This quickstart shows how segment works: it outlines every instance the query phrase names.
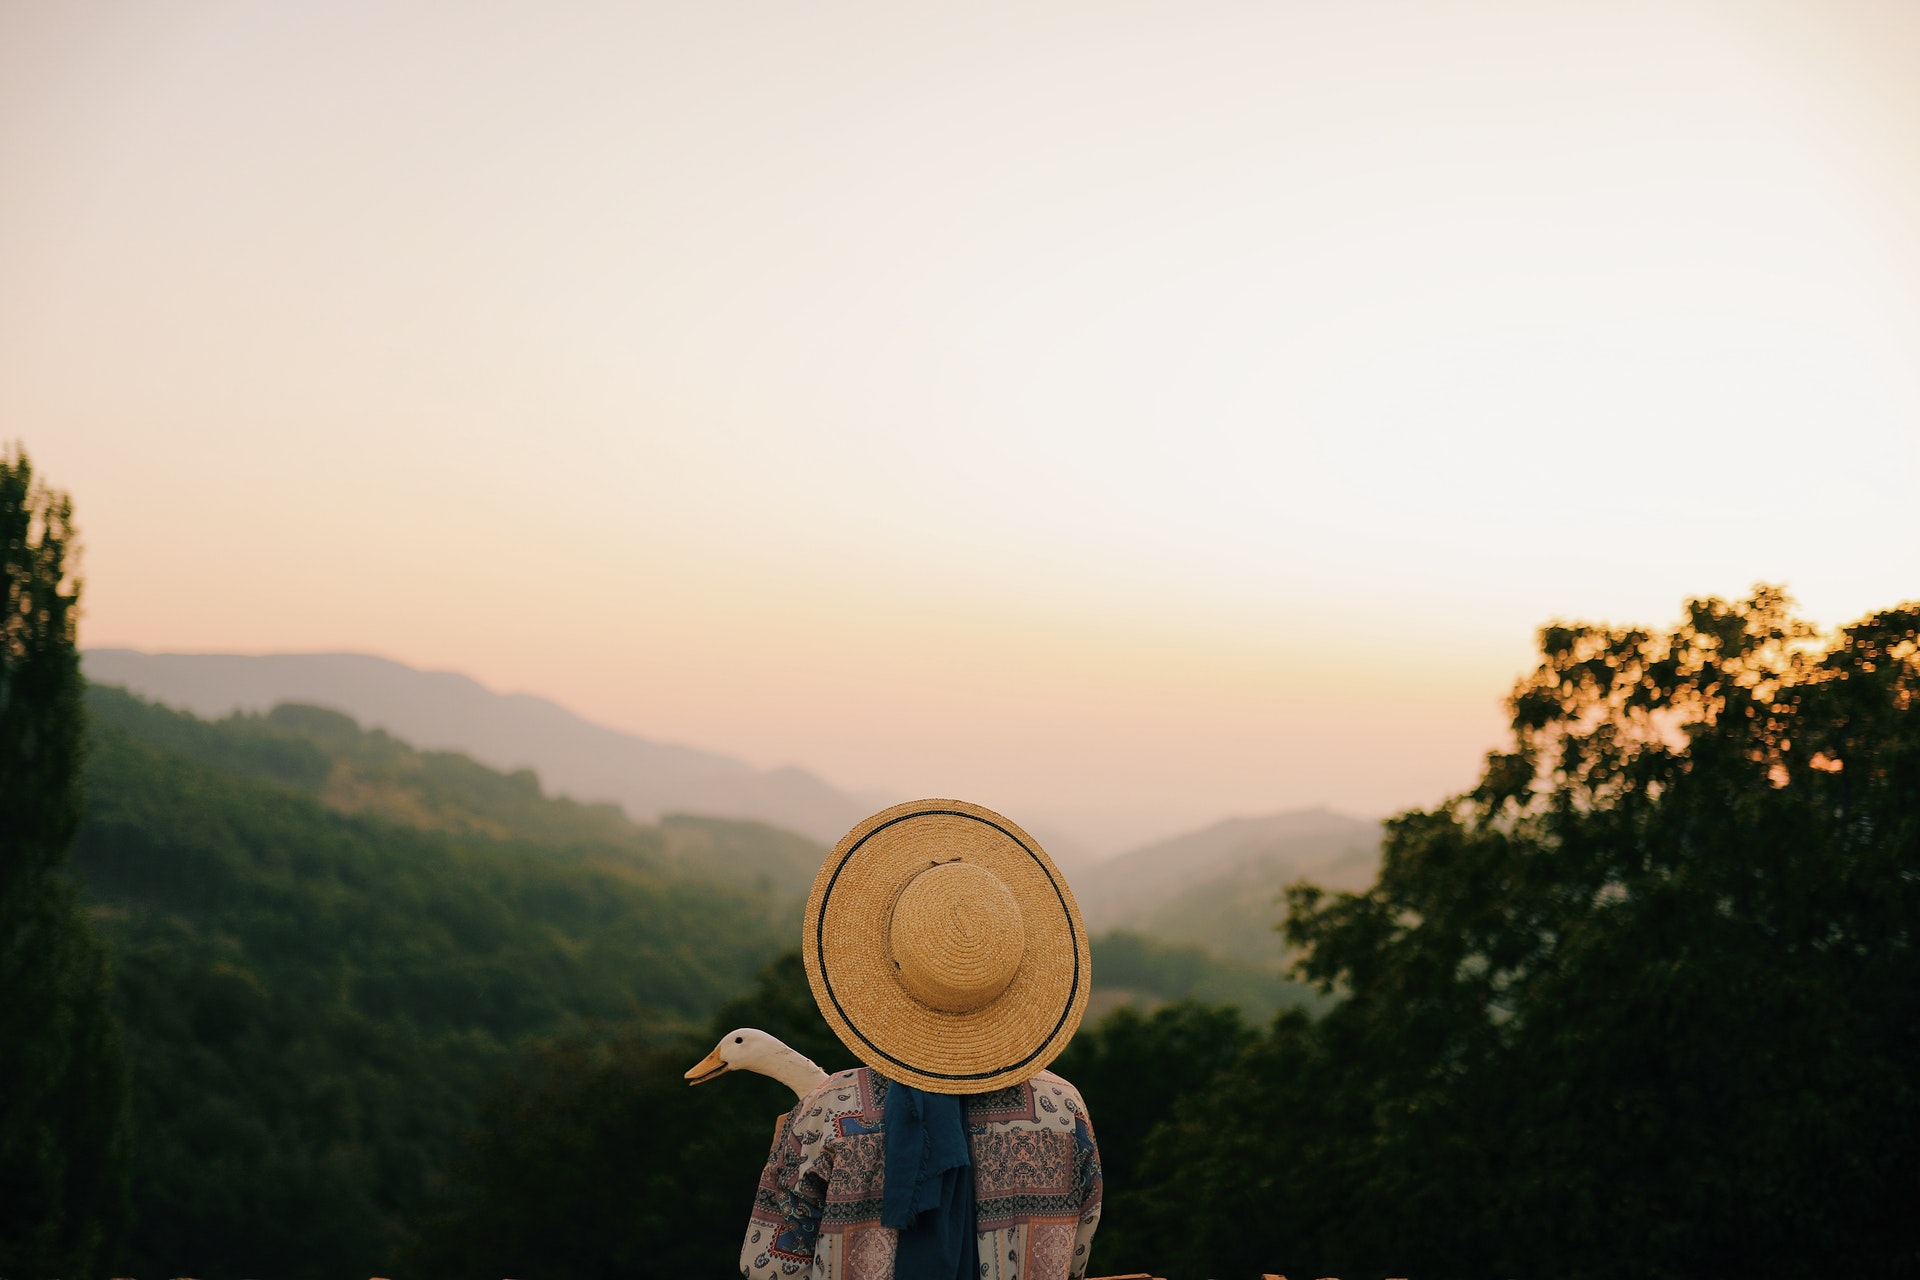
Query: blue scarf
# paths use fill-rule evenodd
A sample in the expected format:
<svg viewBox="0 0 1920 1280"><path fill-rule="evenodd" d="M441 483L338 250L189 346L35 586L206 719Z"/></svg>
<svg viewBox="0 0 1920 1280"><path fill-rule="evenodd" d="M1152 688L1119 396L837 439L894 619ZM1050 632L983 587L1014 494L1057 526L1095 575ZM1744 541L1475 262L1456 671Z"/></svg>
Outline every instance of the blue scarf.
<svg viewBox="0 0 1920 1280"><path fill-rule="evenodd" d="M884 1103L885 1157L881 1224L899 1231L894 1273L896 1280L978 1280L973 1174L961 1097L930 1093L891 1081Z"/></svg>

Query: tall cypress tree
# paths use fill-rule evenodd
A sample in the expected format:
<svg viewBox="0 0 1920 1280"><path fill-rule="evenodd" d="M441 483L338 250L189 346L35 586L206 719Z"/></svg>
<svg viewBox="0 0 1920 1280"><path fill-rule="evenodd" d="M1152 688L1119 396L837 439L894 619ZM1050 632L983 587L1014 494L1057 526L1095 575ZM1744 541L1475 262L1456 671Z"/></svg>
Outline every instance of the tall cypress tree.
<svg viewBox="0 0 1920 1280"><path fill-rule="evenodd" d="M103 955L62 866L84 808L84 717L76 631L79 585L73 574L74 530L68 497L35 482L27 456L17 448L0 453L0 784L0 1276L87 1276L105 1264L125 1207L126 1086Z"/></svg>

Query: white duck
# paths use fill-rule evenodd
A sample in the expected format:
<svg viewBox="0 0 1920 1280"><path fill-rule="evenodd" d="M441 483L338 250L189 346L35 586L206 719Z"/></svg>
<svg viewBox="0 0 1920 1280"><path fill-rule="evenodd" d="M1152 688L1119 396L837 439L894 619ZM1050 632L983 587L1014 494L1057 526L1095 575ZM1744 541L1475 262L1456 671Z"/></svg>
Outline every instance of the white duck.
<svg viewBox="0 0 1920 1280"><path fill-rule="evenodd" d="M683 1075L695 1086L732 1070L749 1070L778 1080L794 1090L798 1097L804 1098L827 1079L827 1074L816 1064L769 1033L744 1026L726 1034L712 1052Z"/></svg>

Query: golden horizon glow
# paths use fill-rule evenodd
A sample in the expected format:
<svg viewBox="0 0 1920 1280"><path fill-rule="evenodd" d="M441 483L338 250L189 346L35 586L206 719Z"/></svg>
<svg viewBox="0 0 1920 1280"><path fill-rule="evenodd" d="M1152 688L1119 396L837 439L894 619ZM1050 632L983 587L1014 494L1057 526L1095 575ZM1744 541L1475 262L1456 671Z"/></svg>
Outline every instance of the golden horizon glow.
<svg viewBox="0 0 1920 1280"><path fill-rule="evenodd" d="M1826 626L1920 595L1920 541L1910 535L1920 430L1920 10L1896 3L1314 5L808 6L193 3L16 7L0 24L0 437L22 439L48 480L72 492L88 549L85 643L169 650L363 650L554 698L601 722L893 794L961 794L1109 849L1217 818L1318 803L1381 814L1470 784L1539 624L1560 616L1664 623L1688 596L1781 582Z"/></svg>

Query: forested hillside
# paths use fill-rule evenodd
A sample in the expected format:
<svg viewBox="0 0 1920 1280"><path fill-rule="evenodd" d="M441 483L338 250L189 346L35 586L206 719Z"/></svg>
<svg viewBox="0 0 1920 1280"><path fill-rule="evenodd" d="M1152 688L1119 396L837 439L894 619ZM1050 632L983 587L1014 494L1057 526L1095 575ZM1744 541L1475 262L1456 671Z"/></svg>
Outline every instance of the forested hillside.
<svg viewBox="0 0 1920 1280"><path fill-rule="evenodd" d="M211 725L98 686L89 691L88 813L72 858L113 963L133 1080L133 1265L138 1273L367 1275L388 1261L470 1112L471 1100L517 1042L607 1018L667 1031L705 1018L797 933L795 889L822 854L802 839L755 824L704 820L647 829L613 811L544 798L531 775L499 775L459 756L418 752L334 714L296 707Z"/></svg>
<svg viewBox="0 0 1920 1280"><path fill-rule="evenodd" d="M1305 878L1328 888L1358 889L1371 882L1379 863L1380 825L1321 809L1232 819L1125 853L1076 877L1076 889L1092 930L1124 929L1172 943L1201 948L1237 965L1276 975L1285 964L1285 945L1274 929L1280 887Z"/></svg>
<svg viewBox="0 0 1920 1280"><path fill-rule="evenodd" d="M1236 1008L1253 1021L1262 1022L1281 1009L1325 1007L1328 997L1271 965L1263 966L1223 957L1208 949L1190 944L1174 943L1127 930L1110 930L1091 939L1095 988L1085 1016L1090 1023L1122 1007L1148 1013L1167 1003L1188 1000ZM1278 918L1277 892L1270 886L1267 895L1270 922Z"/></svg>
<svg viewBox="0 0 1920 1280"><path fill-rule="evenodd" d="M739 1080L691 1099L677 1079L721 1005L748 990L758 969L797 940L800 904L825 851L806 839L756 822L684 816L638 825L614 808L546 796L532 773L499 773L457 753L421 751L332 711L294 705L210 723L102 685L89 687L88 812L71 860L110 956L132 1073L132 1216L126 1264L135 1274L323 1276L384 1273L415 1244L478 1100L557 1063L645 1062L649 1089L672 1090L684 1124L711 1123L735 1145L713 1153L707 1175L728 1187L699 1246L711 1255L750 1192L759 1124L735 1114L745 1098L770 1107L763 1083ZM1319 998L1279 975L1132 934L1094 939L1097 1011L1198 997L1241 1006L1256 1018ZM794 975L781 971L761 990L782 992L765 1018L830 1061L841 1057ZM433 1237L434 1258L451 1257L445 1231Z"/></svg>
<svg viewBox="0 0 1920 1280"><path fill-rule="evenodd" d="M421 670L374 655L349 653L217 654L144 653L125 649L89 649L82 657L87 677L208 718L291 703L333 707L416 745L460 752L500 769L534 768L550 789L577 797L614 801L635 817L649 822L679 810L767 821L829 843L880 803L865 803L800 768L762 770L727 755L648 739L595 723L551 701L530 695L496 692L456 672Z"/></svg>

